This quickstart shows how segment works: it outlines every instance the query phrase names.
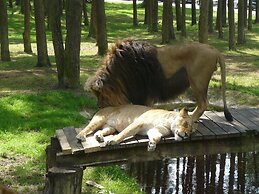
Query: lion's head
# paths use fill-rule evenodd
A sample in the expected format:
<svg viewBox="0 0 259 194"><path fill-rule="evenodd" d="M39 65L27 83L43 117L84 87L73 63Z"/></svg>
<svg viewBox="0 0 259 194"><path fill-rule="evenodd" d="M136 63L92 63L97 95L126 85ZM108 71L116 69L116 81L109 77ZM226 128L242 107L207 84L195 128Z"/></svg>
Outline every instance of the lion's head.
<svg viewBox="0 0 259 194"><path fill-rule="evenodd" d="M192 132L194 132L197 128L197 123L193 123L191 115L188 115L188 110L185 108L183 108L179 113L179 114L175 120L171 125L171 130L175 136L175 140L180 141L190 136Z"/></svg>

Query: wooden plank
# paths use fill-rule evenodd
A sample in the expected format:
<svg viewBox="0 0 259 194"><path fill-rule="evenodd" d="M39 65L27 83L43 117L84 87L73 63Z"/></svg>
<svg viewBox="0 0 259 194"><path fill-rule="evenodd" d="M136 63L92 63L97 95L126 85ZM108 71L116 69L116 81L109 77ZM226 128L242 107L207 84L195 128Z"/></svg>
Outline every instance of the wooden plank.
<svg viewBox="0 0 259 194"><path fill-rule="evenodd" d="M250 130L258 130L258 128L254 123L249 120L244 116L239 113L236 109L231 109L231 110L233 117L245 126Z"/></svg>
<svg viewBox="0 0 259 194"><path fill-rule="evenodd" d="M209 117L205 114L204 113L201 117L202 120L204 125L213 132L216 136L216 138L219 138L219 135L221 139L222 138L228 137L228 135L225 130L224 130L216 124L213 120L214 119L210 119L210 117ZM208 114L209 114L209 111L204 112Z"/></svg>
<svg viewBox="0 0 259 194"><path fill-rule="evenodd" d="M65 127L67 128L63 128L64 133L66 136L67 140L70 145L72 153L73 154L75 153L83 150L83 146L82 146L81 142L76 139L77 132L74 127Z"/></svg>
<svg viewBox="0 0 259 194"><path fill-rule="evenodd" d="M191 134L190 139L193 140L199 140L203 139L203 135L197 130ZM198 129L200 125L203 125L200 123L198 123Z"/></svg>
<svg viewBox="0 0 259 194"><path fill-rule="evenodd" d="M205 111L205 114L207 117L215 122L214 125L216 125L220 127L224 131L222 135L222 137L226 137L224 136L230 137L237 136L241 135L240 131L239 131L233 127L235 126L229 122L227 122L225 118L221 117L216 114L214 113L216 112L209 111Z"/></svg>
<svg viewBox="0 0 259 194"><path fill-rule="evenodd" d="M205 139L214 139L216 137L214 133L205 126L203 122L204 119L200 119L199 122L199 126L197 130L198 132L202 134L204 140Z"/></svg>
<svg viewBox="0 0 259 194"><path fill-rule="evenodd" d="M72 153L72 149L69 144L65 135L63 129L58 129L60 130L56 130L56 135L59 141L62 151L63 154L65 155L70 154Z"/></svg>
<svg viewBox="0 0 259 194"><path fill-rule="evenodd" d="M259 109L253 108L248 108L247 110L257 118L259 117Z"/></svg>
<svg viewBox="0 0 259 194"><path fill-rule="evenodd" d="M248 128L241 123L239 122L234 118L233 118L234 120L230 122L235 128L236 129L243 135L246 135ZM227 122L226 120L223 112L215 112L217 111L213 112L220 117L224 119L225 119L226 123Z"/></svg>
<svg viewBox="0 0 259 194"><path fill-rule="evenodd" d="M238 112L239 112L244 116L258 127L258 131L259 129L259 113L257 116L250 111L248 110L250 109L239 109Z"/></svg>

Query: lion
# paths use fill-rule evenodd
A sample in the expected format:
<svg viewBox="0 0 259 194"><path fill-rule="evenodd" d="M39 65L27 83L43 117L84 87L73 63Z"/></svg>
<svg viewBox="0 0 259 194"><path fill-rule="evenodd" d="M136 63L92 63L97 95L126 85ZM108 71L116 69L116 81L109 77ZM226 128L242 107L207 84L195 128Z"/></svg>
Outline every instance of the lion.
<svg viewBox="0 0 259 194"><path fill-rule="evenodd" d="M148 151L154 151L156 147L156 144L160 141L162 137L174 134L175 140L180 141L189 136L197 128L192 123L191 115L190 117L186 108L184 108L179 112L160 109L153 109L149 107L138 105L123 105L116 107L107 107L100 110L95 114L89 123L76 137L78 140L85 141L87 135L91 134L91 133L95 132L94 137L95 137L97 141L102 142L104 141L104 136L119 132L118 134L113 136L113 138L103 143L106 145L111 145L118 144L126 138L137 134L142 135L147 135L149 139L148 147ZM97 129L103 129L96 132Z"/></svg>
<svg viewBox="0 0 259 194"><path fill-rule="evenodd" d="M217 64L220 64L221 74L221 85L225 117L229 121L233 120L232 116L227 107L225 94L226 82L225 62L223 57L217 49L206 44L196 43L163 46L158 48L147 42L140 42L130 39L116 43L108 53L104 59L103 64L92 77L86 81L85 89L93 92L97 98L99 107L116 106L124 104L133 104L151 106L155 103L160 102L165 102L171 100L185 91L190 87L193 95L196 100L197 106L191 114L194 122L197 121L206 109L208 104L207 95L208 86L213 73L217 68Z"/></svg>

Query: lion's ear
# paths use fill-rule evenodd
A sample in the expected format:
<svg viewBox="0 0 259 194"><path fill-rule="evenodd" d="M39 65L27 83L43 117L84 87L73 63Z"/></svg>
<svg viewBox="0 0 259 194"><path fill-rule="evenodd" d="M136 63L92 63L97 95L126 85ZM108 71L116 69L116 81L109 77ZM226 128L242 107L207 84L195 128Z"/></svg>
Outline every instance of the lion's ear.
<svg viewBox="0 0 259 194"><path fill-rule="evenodd" d="M185 117L188 116L188 111L186 107L182 108L180 111L180 115L181 117Z"/></svg>

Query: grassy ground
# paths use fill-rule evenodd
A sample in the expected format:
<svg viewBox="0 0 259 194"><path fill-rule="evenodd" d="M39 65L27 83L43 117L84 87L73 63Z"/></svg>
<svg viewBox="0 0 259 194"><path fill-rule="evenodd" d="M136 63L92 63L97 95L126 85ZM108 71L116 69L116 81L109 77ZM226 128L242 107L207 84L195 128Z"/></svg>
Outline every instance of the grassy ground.
<svg viewBox="0 0 259 194"><path fill-rule="evenodd" d="M0 183L8 186L20 193L39 193L44 188L45 154L44 149L57 129L67 126L81 127L89 120L80 115L80 111L97 109L95 100L91 94L83 92L82 87L75 91L63 91L54 89L57 82L55 62L53 55L53 49L51 41L51 35L48 30L47 34L50 59L53 65L51 68L40 68L34 67L37 61L36 52L34 21L32 16L31 34L33 54L29 55L23 52L22 34L23 30L23 17L17 9L9 10L10 48L12 61L7 63L0 62L0 137ZM246 34L247 41L245 45L239 45L237 51L228 51L227 38L227 29L224 29L224 40L218 40L216 32L209 36L209 43L218 48L226 56L227 70L227 103L232 107L248 106L259 107L259 52L258 48L259 38L259 24L253 26L253 31ZM141 40L147 40L160 46L161 38L161 20L159 22L159 33L147 33L147 26L143 25L144 9L138 9L139 27L132 27L132 12L130 4L113 3L106 6L108 36L109 44L121 38L132 37ZM84 183L84 193L98 193L98 191L85 186L85 181L92 180L105 187L105 189L114 193L141 193L134 179L128 176L117 166L90 168L85 170ZM96 55L97 51L94 40L87 38L88 28L83 26L81 52L81 85L96 70L102 58ZM219 92L220 82L219 72L216 72L210 84L209 97L210 102L217 105L221 105ZM179 32L176 32L177 40L171 43L197 41L197 26L190 26L190 12L187 10L187 39L182 39ZM189 96L189 92L178 98L178 102L185 102ZM161 18L161 6L159 16Z"/></svg>

